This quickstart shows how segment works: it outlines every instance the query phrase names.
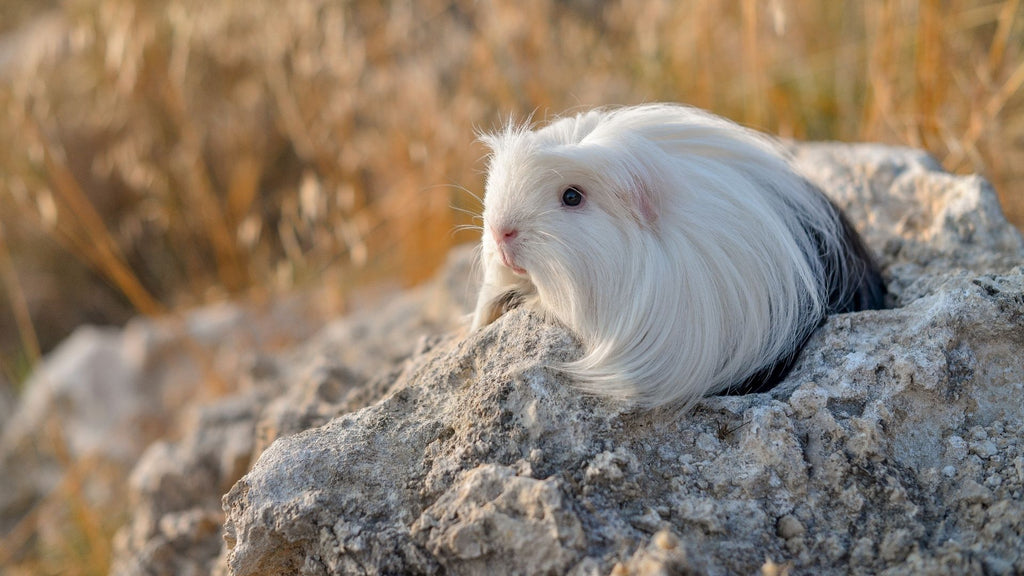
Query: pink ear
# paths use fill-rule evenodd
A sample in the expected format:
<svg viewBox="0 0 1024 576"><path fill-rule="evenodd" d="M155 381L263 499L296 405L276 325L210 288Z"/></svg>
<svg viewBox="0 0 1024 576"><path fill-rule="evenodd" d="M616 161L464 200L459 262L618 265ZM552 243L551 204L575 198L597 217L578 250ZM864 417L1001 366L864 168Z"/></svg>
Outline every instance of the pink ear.
<svg viewBox="0 0 1024 576"><path fill-rule="evenodd" d="M653 224L657 218L657 213L653 191L639 178L634 178L629 192L630 200L640 219L645 224Z"/></svg>

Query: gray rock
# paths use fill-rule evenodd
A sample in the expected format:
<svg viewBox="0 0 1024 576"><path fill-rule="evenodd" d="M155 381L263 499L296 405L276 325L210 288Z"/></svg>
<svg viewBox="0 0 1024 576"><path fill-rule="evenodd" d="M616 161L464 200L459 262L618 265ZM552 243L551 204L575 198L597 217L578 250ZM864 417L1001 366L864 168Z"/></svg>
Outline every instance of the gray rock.
<svg viewBox="0 0 1024 576"><path fill-rule="evenodd" d="M897 298L895 304L901 306L931 291L953 273L978 274L1006 271L1020 264L1024 243L1019 232L1005 220L996 195L990 184L979 176L955 176L942 172L937 162L920 150L872 145L853 146L833 143L812 143L795 147L795 156L798 164L851 218L887 269L888 288Z"/></svg>
<svg viewBox="0 0 1024 576"><path fill-rule="evenodd" d="M30 376L9 417L0 421L0 539L6 538L32 508L48 502L51 510L68 498L54 491L68 475L82 475L78 496L101 513L124 514L125 481L139 457L151 443L180 429L192 434L203 420L183 416L188 406L224 394L225 384L253 363L253 356L280 346L281 342L304 340L322 324L304 299L281 299L264 308L234 304L213 305L176 318L134 319L123 329L83 326L51 353ZM223 521L217 504L220 495L249 468L253 440L251 420L244 434L231 436L234 442L209 448L212 459L230 460L243 438L246 448L244 461L225 463L225 485L206 485L217 526ZM67 521L63 514L39 513L38 542L28 544L45 549L49 533L58 541ZM136 494L139 498L159 497L159 487ZM255 413L255 406L245 404L244 409ZM190 451L182 444L177 451Z"/></svg>
<svg viewBox="0 0 1024 576"><path fill-rule="evenodd" d="M470 293L463 284L472 263L465 257L455 259L447 268L448 274L429 286L407 292L392 300L385 310L369 312L330 323L296 347L275 354L265 353L252 358L246 367L237 369L240 393L218 401L197 406L183 428L188 433L180 443L158 442L148 448L135 468L128 486L134 512L129 523L116 535L113 574L145 574L149 575L210 574L227 564L219 559L223 542L219 530L211 536L206 529L211 521L224 524L221 497L248 469L257 456L276 440L324 424L343 414L354 412L387 395L406 357L427 353L438 335L452 330L468 312Z"/></svg>
<svg viewBox="0 0 1024 576"><path fill-rule="evenodd" d="M79 458L102 451L114 459L128 459L141 448L135 447L136 437L127 433L145 403L141 394L124 393L140 389L132 384L139 379L143 368L143 358L138 347L125 346L120 330L86 326L76 331L50 355L44 365L31 376L25 386L26 393L12 419L4 428L4 438L8 444L16 442L40 429L42 421L55 416L60 420L69 452Z"/></svg>
<svg viewBox="0 0 1024 576"><path fill-rule="evenodd" d="M893 309L835 316L814 334L787 380L769 393L704 399L692 412L643 411L581 394L547 366L580 353L567 331L520 309L481 331L467 335L458 323L467 299L456 279L468 277L469 254L457 255L441 279L368 316L341 321L289 354L269 359L238 402L239 420L210 418L181 443L152 447L132 477L139 510L119 539L117 574L172 574L185 557L194 573L239 574L636 574L829 573L886 574L1011 573L1024 571L1024 442L1024 240L1003 219L990 186L977 177L951 177L920 151L814 143L795 148L801 164L850 214L880 257L892 291ZM212 497L238 472L251 445L251 469L223 496L224 546L218 549L207 527L218 511ZM223 442L218 438L249 421L254 439ZM183 487L180 480L207 469L206 489ZM157 541L164 553L145 555Z"/></svg>

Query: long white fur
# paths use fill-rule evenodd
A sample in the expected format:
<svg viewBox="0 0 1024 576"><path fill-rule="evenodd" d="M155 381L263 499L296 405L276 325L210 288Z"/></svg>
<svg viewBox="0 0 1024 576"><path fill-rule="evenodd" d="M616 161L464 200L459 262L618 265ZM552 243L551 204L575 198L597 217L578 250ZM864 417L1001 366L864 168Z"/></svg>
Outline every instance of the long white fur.
<svg viewBox="0 0 1024 576"><path fill-rule="evenodd" d="M607 110L596 110L557 120L538 130L514 124L483 138L492 150L486 188L482 250L484 279L472 325L480 329L498 316L509 292L526 298L526 303L572 329L586 350L581 359L559 366L586 390L650 406L689 404L704 395L735 385L794 351L823 317L828 294L814 233L827 252L838 255L844 249L841 224L826 200L795 171L779 146L766 137L699 110L678 105L658 104ZM524 274L516 274L502 263L493 231L511 229L519 234L504 248ZM562 206L561 193L569 186L579 187L586 199L579 207Z"/></svg>

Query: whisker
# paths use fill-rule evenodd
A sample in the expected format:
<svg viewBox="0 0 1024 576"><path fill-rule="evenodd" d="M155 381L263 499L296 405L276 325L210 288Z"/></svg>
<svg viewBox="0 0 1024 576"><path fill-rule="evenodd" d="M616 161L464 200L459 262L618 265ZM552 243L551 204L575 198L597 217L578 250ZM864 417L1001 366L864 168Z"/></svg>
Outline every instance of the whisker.
<svg viewBox="0 0 1024 576"><path fill-rule="evenodd" d="M452 186L457 190L461 191L467 194L476 200L479 204L484 205L484 201L480 196L464 186L454 184L450 186Z"/></svg>
<svg viewBox="0 0 1024 576"><path fill-rule="evenodd" d="M542 232L538 231L538 235L544 238L552 241L556 246L568 248L569 244L565 239L558 237L553 234L549 232Z"/></svg>
<svg viewBox="0 0 1024 576"><path fill-rule="evenodd" d="M452 230L452 235L459 232L468 231L483 232L483 228L479 226L469 225L457 225Z"/></svg>
<svg viewBox="0 0 1024 576"><path fill-rule="evenodd" d="M482 215L471 210L460 207L450 204L449 208L458 212L471 216L473 220L483 220Z"/></svg>
<svg viewBox="0 0 1024 576"><path fill-rule="evenodd" d="M483 207L484 201L481 196L471 190L470 189L456 183L449 183L447 184L438 184L422 188L421 191L425 192L438 189L439 188L450 188L466 194L472 198Z"/></svg>

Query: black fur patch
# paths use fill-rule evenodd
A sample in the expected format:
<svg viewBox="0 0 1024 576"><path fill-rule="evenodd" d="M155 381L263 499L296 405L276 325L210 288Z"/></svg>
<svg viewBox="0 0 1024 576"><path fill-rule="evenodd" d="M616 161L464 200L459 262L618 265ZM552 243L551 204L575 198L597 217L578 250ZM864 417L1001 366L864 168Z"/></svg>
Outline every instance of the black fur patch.
<svg viewBox="0 0 1024 576"><path fill-rule="evenodd" d="M842 254L828 254L823 247L820 236L816 233L811 233L818 245L818 255L828 282L828 297L826 313L820 320L819 326L824 323L828 314L844 313L884 308L887 290L880 271L864 241L840 209L829 202L841 224L845 248ZM738 395L765 392L772 389L788 375L810 335L809 333L793 352L748 378L744 381L723 391L720 395Z"/></svg>

